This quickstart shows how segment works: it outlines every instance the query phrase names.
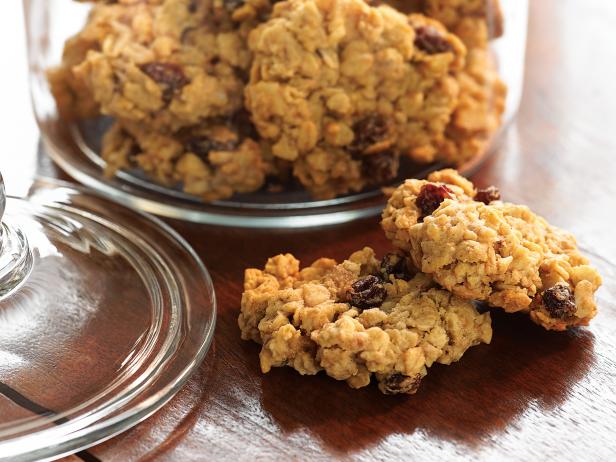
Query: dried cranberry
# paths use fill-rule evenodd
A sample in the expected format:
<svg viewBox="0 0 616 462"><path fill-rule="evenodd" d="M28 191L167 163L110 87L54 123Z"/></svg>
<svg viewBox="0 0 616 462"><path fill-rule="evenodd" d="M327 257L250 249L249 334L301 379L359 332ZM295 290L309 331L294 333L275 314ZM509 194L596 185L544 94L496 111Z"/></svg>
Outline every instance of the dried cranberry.
<svg viewBox="0 0 616 462"><path fill-rule="evenodd" d="M420 374L413 376L407 376L400 373L394 373L381 382L381 390L386 394L394 394L405 393L410 394L416 392L420 384L422 378Z"/></svg>
<svg viewBox="0 0 616 462"><path fill-rule="evenodd" d="M483 202L486 205L493 201L500 200L500 191L494 186L490 186L483 189L478 189L474 199L479 202Z"/></svg>
<svg viewBox="0 0 616 462"><path fill-rule="evenodd" d="M356 307L361 309L365 309L378 306L384 301L387 293L380 279L373 275L368 275L357 280L353 283L347 293L348 298L351 304Z"/></svg>
<svg viewBox="0 0 616 462"><path fill-rule="evenodd" d="M352 129L354 134L354 138L348 149L352 154L356 155L371 154L379 151L378 144L388 140L391 136L392 131L390 122L384 117L380 115L374 114L360 120L353 125ZM390 147L384 145L382 149L387 149Z"/></svg>
<svg viewBox="0 0 616 462"><path fill-rule="evenodd" d="M415 202L422 214L421 218L422 218L431 214L437 209L444 200L451 197L451 190L445 186L431 183L426 183L420 190Z"/></svg>
<svg viewBox="0 0 616 462"><path fill-rule="evenodd" d="M212 151L233 151L237 146L237 142L233 141L222 142L214 140L204 136L199 137L193 137L188 139L184 144L185 150L194 153L202 159L207 161L208 154Z"/></svg>
<svg viewBox="0 0 616 462"><path fill-rule="evenodd" d="M395 253L388 253L382 258L380 266L380 271L386 281L391 274L396 279L409 280L413 277L407 263L407 259L403 256Z"/></svg>
<svg viewBox="0 0 616 462"><path fill-rule="evenodd" d="M370 183L379 185L387 183L397 177L399 166L399 156L389 151L367 155L361 157L362 165L362 171L364 175L368 179Z"/></svg>
<svg viewBox="0 0 616 462"><path fill-rule="evenodd" d="M452 51L453 49L452 45L446 39L435 27L429 26L420 26L415 29L416 34L414 44L419 49L428 54L434 54Z"/></svg>
<svg viewBox="0 0 616 462"><path fill-rule="evenodd" d="M180 66L172 63L152 62L140 65L140 69L153 80L158 83L167 86L163 93L163 99L168 102L172 97L174 92L190 82L189 81L184 74Z"/></svg>
<svg viewBox="0 0 616 462"><path fill-rule="evenodd" d="M574 296L568 284L560 282L543 292L542 297L543 303L550 316L562 319L572 315L575 313L576 309Z"/></svg>

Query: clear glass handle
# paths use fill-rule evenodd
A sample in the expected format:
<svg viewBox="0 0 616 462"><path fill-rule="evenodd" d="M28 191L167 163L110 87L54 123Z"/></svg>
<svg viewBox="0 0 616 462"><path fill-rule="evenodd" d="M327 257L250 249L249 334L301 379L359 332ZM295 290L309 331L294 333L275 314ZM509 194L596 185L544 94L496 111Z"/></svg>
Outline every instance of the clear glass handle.
<svg viewBox="0 0 616 462"><path fill-rule="evenodd" d="M0 173L0 301L8 296L20 286L25 280L29 274L32 268L33 260L32 254L26 236L16 223L6 223L5 214L7 199L3 179Z"/></svg>
<svg viewBox="0 0 616 462"><path fill-rule="evenodd" d="M6 204L6 194L5 189L4 182L1 172L0 174L0 223L2 223L2 220L4 215ZM1 236L2 230L0 226L0 238ZM2 248L1 241L0 242L0 249Z"/></svg>

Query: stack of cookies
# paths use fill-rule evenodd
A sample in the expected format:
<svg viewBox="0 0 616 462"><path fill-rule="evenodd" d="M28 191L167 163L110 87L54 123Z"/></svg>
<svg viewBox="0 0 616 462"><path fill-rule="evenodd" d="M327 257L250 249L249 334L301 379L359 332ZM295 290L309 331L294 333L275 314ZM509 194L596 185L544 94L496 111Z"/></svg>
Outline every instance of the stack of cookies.
<svg viewBox="0 0 616 462"><path fill-rule="evenodd" d="M381 391L388 394L414 393L432 363L449 364L460 359L468 347L490 342L492 335L489 307L501 308L508 312L526 312L531 320L547 329L559 331L587 325L597 312L594 294L601 284L601 277L580 252L572 235L548 223L525 206L502 202L497 188L478 189L454 170L436 171L425 180L408 179L392 193L383 212L381 226L395 250L378 261L373 250L367 247L354 253L340 264L330 258L321 258L301 270L299 261L289 254L269 258L263 270L246 269L239 321L242 338L261 343L260 362L263 373L277 366L290 366L302 374L315 374L321 371L356 388L367 386L374 377Z"/></svg>
<svg viewBox="0 0 616 462"><path fill-rule="evenodd" d="M327 198L389 183L398 176L401 157L420 163L439 161L458 165L483 152L501 122L506 91L488 49L489 41L502 33L502 18L496 1L433 0L388 2L391 6L352 0L121 0L95 2L84 28L66 42L62 63L47 75L61 115L68 120L108 115L115 120L103 139L101 152L110 175L121 169L139 169L159 183L182 189L207 201L261 189L267 182L293 179L318 198Z"/></svg>

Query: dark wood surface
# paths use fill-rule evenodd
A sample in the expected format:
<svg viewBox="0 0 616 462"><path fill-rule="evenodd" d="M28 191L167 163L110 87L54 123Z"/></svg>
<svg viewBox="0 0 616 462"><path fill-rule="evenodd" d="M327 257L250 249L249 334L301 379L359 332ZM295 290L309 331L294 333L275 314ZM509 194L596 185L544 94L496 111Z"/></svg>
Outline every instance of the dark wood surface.
<svg viewBox="0 0 616 462"><path fill-rule="evenodd" d="M616 454L616 120L616 50L613 37L616 5L604 0L536 0L532 2L527 58L526 85L520 114L501 149L482 166L473 179L481 185L497 184L507 200L526 203L553 223L575 232L581 246L604 276L604 285L598 293L599 314L590 327L563 333L546 332L522 316L493 312L494 339L491 345L472 348L457 365L433 367L415 396L382 396L374 385L357 391L324 375L302 377L290 368L277 368L265 376L259 372L257 345L240 340L237 322L244 267L261 267L269 255L291 251L306 264L323 255L339 259L367 244L381 253L389 248L375 218L337 227L307 231L260 231L234 230L172 222L173 226L189 240L206 264L214 280L219 304L215 340L202 367L167 406L139 426L70 460L86 459L117 460L316 460L333 458L365 460L511 459L516 460L615 460ZM63 177L46 159L39 159L37 172ZM23 176L34 173L31 160L23 156Z"/></svg>

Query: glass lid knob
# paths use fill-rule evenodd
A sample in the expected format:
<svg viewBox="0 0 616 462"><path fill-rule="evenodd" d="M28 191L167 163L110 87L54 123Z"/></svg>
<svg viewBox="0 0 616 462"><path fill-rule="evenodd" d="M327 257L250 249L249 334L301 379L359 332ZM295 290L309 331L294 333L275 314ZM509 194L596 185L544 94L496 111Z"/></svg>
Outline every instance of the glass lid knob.
<svg viewBox="0 0 616 462"><path fill-rule="evenodd" d="M4 181L0 173L0 300L6 297L19 287L29 274L32 268L32 264L33 260L31 251L25 233L17 226L6 222L5 218L6 196Z"/></svg>

